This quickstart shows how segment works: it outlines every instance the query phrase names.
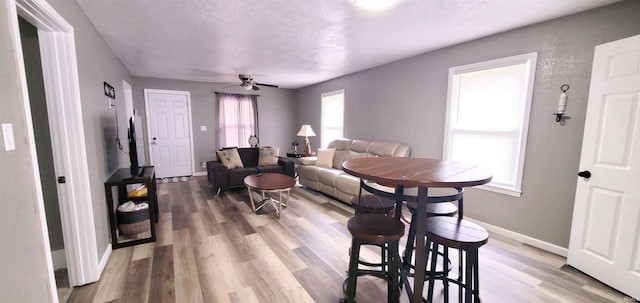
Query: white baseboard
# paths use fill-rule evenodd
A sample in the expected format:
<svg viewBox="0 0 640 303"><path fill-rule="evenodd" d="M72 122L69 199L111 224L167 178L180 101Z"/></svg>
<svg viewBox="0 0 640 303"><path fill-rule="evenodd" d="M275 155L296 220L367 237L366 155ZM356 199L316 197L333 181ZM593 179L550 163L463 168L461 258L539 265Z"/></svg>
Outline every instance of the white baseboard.
<svg viewBox="0 0 640 303"><path fill-rule="evenodd" d="M112 251L112 247L111 244L108 244L101 258L100 259L99 266L98 271L99 269L99 276L101 275L105 268Z"/></svg>
<svg viewBox="0 0 640 303"><path fill-rule="evenodd" d="M59 250L57 250L51 251L52 263L54 270L60 269L63 268L67 268L66 257L64 248Z"/></svg>
<svg viewBox="0 0 640 303"><path fill-rule="evenodd" d="M553 244L528 236L518 233L496 226L473 219L465 216L465 218L480 225L490 232L524 243L538 248L567 258L568 253L568 249L557 245Z"/></svg>
<svg viewBox="0 0 640 303"><path fill-rule="evenodd" d="M205 172L196 172L192 175L195 176L206 176L207 174L206 170Z"/></svg>

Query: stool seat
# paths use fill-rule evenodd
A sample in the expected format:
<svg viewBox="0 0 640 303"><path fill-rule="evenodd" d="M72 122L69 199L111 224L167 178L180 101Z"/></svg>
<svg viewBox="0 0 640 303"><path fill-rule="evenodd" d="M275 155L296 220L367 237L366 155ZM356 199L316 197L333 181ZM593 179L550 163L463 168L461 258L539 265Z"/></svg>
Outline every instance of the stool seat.
<svg viewBox="0 0 640 303"><path fill-rule="evenodd" d="M442 202L440 203L427 203L426 206L427 217L434 216L453 216L459 211L456 205L450 202ZM408 202L407 205L408 208L412 214L415 214L417 209L417 202Z"/></svg>
<svg viewBox="0 0 640 303"><path fill-rule="evenodd" d="M404 234L404 224L395 218L382 214L363 213L363 214L355 215L348 220L347 225L348 229L352 236L362 239L375 244L381 244L393 241L398 241Z"/></svg>
<svg viewBox="0 0 640 303"><path fill-rule="evenodd" d="M483 228L477 224L463 219L460 220L453 217L438 216L426 218L426 237L449 247L466 250L479 248L488 242L488 232Z"/></svg>
<svg viewBox="0 0 640 303"><path fill-rule="evenodd" d="M351 203L354 208L359 210L360 213L378 213L387 214L391 212L395 207L396 202L390 199L381 197L374 195L369 194L365 195L362 195L359 200L357 195L351 199Z"/></svg>
<svg viewBox="0 0 640 303"><path fill-rule="evenodd" d="M348 229L352 236L351 256L350 254L348 277L345 281L346 286L345 297L341 302L354 303L354 299L356 294L357 280L358 276L364 274L374 274L371 270L361 269L358 268L360 250L362 245L374 244L379 245L388 246L388 253L383 259L381 264L383 268L381 271L375 271L376 276L383 278L387 281L388 291L388 295L387 302L399 302L398 281L398 265L400 262L400 257L398 252L399 240L404 236L404 224L396 218L379 213L360 213L350 218L347 222ZM384 270L385 263L389 266L389 271Z"/></svg>

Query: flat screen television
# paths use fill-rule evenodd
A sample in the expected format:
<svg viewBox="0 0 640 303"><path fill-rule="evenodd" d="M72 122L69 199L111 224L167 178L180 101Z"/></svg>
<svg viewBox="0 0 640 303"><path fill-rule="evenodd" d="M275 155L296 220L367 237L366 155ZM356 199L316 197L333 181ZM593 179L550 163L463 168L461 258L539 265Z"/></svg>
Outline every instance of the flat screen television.
<svg viewBox="0 0 640 303"><path fill-rule="evenodd" d="M130 166L130 172L132 177L141 177L144 173L143 169L140 167L138 145L138 138L136 134L136 122L135 115L131 115L129 119L128 130L128 138Z"/></svg>

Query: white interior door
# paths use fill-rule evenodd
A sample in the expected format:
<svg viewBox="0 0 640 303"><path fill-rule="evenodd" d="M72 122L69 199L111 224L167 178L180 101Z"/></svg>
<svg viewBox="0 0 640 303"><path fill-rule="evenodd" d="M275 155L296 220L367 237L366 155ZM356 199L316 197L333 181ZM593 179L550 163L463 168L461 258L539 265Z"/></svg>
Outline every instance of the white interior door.
<svg viewBox="0 0 640 303"><path fill-rule="evenodd" d="M193 175L193 165L190 96L190 92L145 89L145 97L147 113L148 135L150 146L150 159L151 165L155 166L156 177L160 178Z"/></svg>
<svg viewBox="0 0 640 303"><path fill-rule="evenodd" d="M580 165L581 171L590 173L591 177L578 179L568 258L569 264L613 287L635 298L640 298L640 233L640 100L640 35L597 46L595 51Z"/></svg>

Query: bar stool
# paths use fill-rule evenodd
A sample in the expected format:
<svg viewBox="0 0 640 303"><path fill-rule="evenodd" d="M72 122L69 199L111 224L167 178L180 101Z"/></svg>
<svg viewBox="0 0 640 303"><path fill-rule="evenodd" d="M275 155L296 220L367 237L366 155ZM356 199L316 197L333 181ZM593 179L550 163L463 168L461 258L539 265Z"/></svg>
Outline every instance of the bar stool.
<svg viewBox="0 0 640 303"><path fill-rule="evenodd" d="M385 198L370 194L364 194L359 197L355 196L351 199L351 203L355 210L356 210L356 214L361 213L369 213L390 214L395 207L395 201Z"/></svg>
<svg viewBox="0 0 640 303"><path fill-rule="evenodd" d="M452 217L456 215L458 211L458 207L454 204L450 202L443 202L439 203L427 203L426 208L427 218L431 217L440 216ZM411 261L413 253L415 249L414 245L415 241L416 228L415 224L410 224L409 232L408 234L406 246L404 253L404 260L403 265L408 269L413 268ZM411 213L412 217L416 214L417 206L417 202L407 202L407 207ZM412 219L412 223L414 222Z"/></svg>
<svg viewBox="0 0 640 303"><path fill-rule="evenodd" d="M389 264L389 270L385 277L388 283L388 302L399 302L398 275L398 265L400 261L400 257L398 251L399 241L404 234L404 224L395 218L384 214L361 213L354 216L348 220L347 225L348 229L352 236L351 256L350 257L346 298L340 301L350 303L354 302L356 292L357 280L360 271L358 267L359 261L359 256L361 245L371 244L387 246L388 252L386 260L382 261Z"/></svg>
<svg viewBox="0 0 640 303"><path fill-rule="evenodd" d="M480 226L467 220L443 216L426 218L426 247L431 248L429 252L431 260L430 268L435 268L437 263L439 246L443 246L443 257L442 266L444 267L448 259L448 252L449 248L458 249L459 253L459 259L458 276L456 279L450 278L447 271L443 276L429 275L428 297L428 301L433 302L434 282L437 279L443 281L444 295L444 301L449 303L449 282L457 284L459 288L459 302L463 302L463 289L464 291L464 302L468 303L475 302L480 302L479 293L479 274L478 249L488 242L488 232Z"/></svg>
<svg viewBox="0 0 640 303"><path fill-rule="evenodd" d="M385 198L370 194L366 194L359 197L357 195L351 199L351 203L355 210L355 214L373 213L389 215L395 207L395 201ZM373 263L362 260L359 259L359 264L362 265L372 267L380 267L380 270L359 270L357 275L371 275L386 278L387 272L385 267L387 266L386 257L387 249L386 245L382 244L368 243L371 245L379 246L381 251L381 259L380 263ZM343 288L346 292L346 286L348 283L348 278L345 279Z"/></svg>

